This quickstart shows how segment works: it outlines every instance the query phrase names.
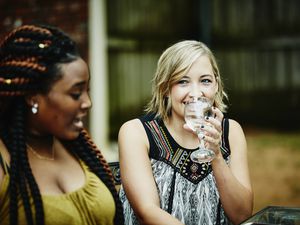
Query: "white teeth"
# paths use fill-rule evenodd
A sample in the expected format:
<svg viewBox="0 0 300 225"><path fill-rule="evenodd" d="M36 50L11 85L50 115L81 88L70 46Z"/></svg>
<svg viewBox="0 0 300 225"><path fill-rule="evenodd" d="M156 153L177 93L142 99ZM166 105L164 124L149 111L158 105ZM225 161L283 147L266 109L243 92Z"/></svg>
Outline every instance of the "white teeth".
<svg viewBox="0 0 300 225"><path fill-rule="evenodd" d="M83 123L81 119L77 118L74 120L74 125L79 128L82 128L83 127Z"/></svg>

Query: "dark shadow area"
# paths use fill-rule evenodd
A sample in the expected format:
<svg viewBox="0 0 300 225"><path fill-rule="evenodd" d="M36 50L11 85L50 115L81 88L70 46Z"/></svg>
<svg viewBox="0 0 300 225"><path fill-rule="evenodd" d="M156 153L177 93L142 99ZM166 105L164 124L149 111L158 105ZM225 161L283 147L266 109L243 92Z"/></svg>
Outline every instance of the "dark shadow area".
<svg viewBox="0 0 300 225"><path fill-rule="evenodd" d="M230 93L230 103L228 113L230 117L235 119L247 126L256 126L262 128L274 129L278 129L284 131L291 131L300 130L300 89L298 90L280 90L282 91L270 90L258 91L250 93Z"/></svg>

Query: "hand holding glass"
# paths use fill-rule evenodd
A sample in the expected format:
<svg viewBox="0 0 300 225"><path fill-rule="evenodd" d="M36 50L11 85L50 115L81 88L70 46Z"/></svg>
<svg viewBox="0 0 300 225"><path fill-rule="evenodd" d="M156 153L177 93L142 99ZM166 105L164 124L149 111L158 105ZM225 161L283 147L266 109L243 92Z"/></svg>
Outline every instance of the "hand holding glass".
<svg viewBox="0 0 300 225"><path fill-rule="evenodd" d="M185 108L184 115L186 123L197 135L199 139L200 145L199 150L194 151L191 155L191 160L195 162L200 163L208 162L212 161L215 156L215 152L211 150L206 148L205 145L203 138L203 132L201 128L201 125L203 125L205 121L205 117L209 116L211 111L212 104L210 100L204 97L200 97L195 100L192 101L185 104Z"/></svg>

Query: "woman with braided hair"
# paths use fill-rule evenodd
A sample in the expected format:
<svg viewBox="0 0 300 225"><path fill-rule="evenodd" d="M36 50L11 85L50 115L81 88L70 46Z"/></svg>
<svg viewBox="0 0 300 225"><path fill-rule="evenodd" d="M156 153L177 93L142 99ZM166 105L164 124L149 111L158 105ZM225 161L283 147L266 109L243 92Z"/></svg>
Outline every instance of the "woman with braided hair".
<svg viewBox="0 0 300 225"><path fill-rule="evenodd" d="M74 42L65 34L56 27L31 25L24 25L15 29L4 38L0 45L0 221L1 225L12 224L33 224L37 225L46 224L79 224L91 225L98 224L123 224L122 208L113 182L111 173L107 164L100 152L90 139L83 127L83 119L91 105L88 89L89 85L89 73L87 65L79 55Z"/></svg>

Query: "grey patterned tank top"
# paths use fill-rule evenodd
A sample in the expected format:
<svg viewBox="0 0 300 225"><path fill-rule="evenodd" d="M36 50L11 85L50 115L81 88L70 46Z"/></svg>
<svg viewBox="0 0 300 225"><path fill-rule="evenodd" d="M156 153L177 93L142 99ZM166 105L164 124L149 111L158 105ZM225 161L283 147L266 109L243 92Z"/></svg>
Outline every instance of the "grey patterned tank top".
<svg viewBox="0 0 300 225"><path fill-rule="evenodd" d="M160 200L160 207L178 219L183 223L187 225L201 225L230 224L225 214L219 199L219 195L212 169L210 163L195 163L190 160L190 154L197 149L187 149L182 147L174 140L161 119L156 118L152 115L146 115L140 119L146 131L150 145L149 157L151 162L154 179L155 179ZM125 225L139 225L138 221L133 211L122 187L121 188L119 194L123 206L125 221ZM228 132L229 126L228 119L226 118L222 121L223 129L223 133L221 149L224 158L228 164L230 157L230 151L228 139Z"/></svg>

